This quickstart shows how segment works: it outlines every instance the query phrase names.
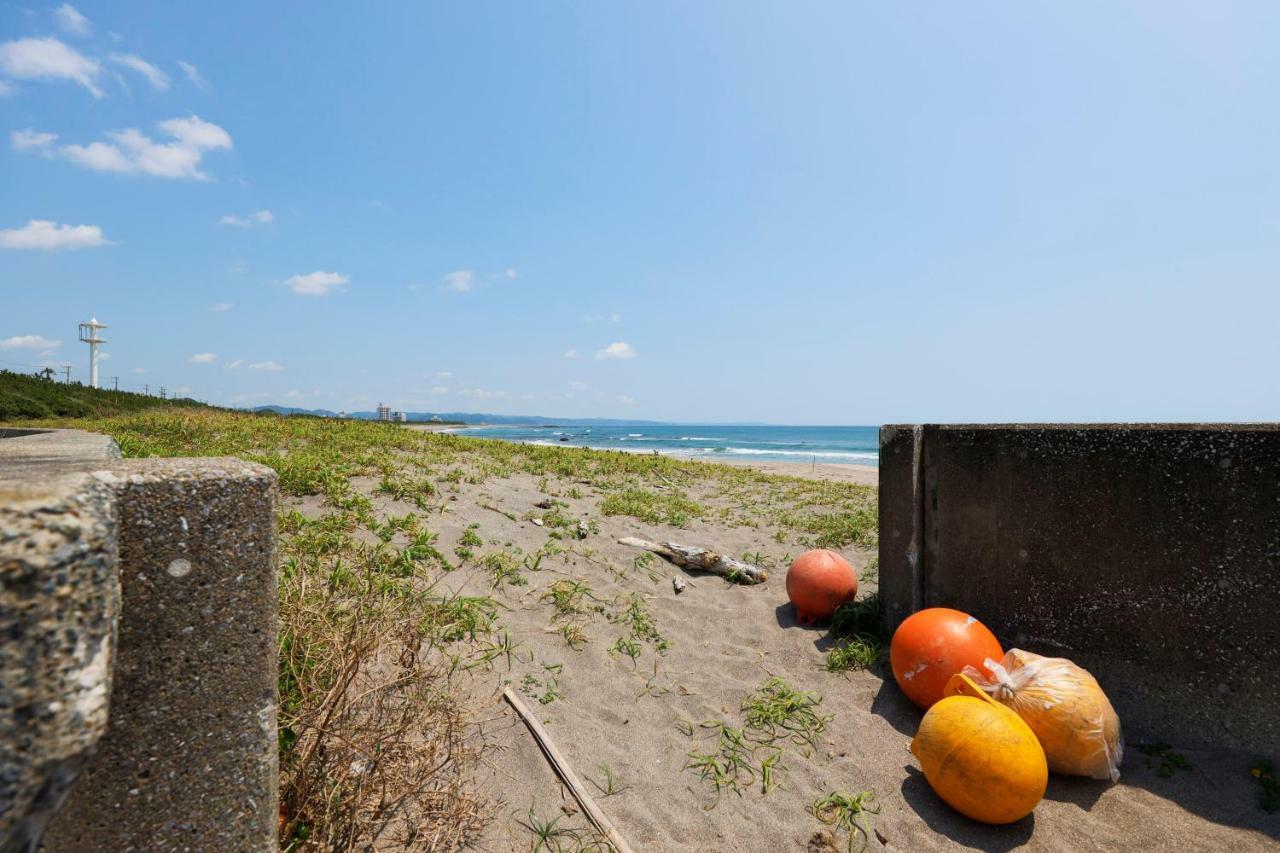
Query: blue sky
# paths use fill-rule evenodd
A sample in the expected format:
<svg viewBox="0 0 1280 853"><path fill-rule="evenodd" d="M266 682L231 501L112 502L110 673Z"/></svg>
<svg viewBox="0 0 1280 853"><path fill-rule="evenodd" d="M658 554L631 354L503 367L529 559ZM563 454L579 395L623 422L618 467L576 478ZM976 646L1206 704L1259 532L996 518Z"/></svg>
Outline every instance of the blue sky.
<svg viewBox="0 0 1280 853"><path fill-rule="evenodd" d="M218 403L425 410L795 423L1052 420L1256 420L1280 418L1280 50L1280 4L1268 3L431 3L0 3L0 365L20 370L65 361L86 379L87 348L76 341L76 324L93 312L109 326L103 374L130 388L166 386Z"/></svg>

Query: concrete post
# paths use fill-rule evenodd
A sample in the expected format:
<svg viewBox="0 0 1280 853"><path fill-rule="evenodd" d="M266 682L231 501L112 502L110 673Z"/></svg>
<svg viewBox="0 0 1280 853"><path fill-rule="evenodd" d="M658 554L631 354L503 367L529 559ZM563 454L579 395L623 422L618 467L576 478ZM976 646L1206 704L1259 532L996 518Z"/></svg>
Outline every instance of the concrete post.
<svg viewBox="0 0 1280 853"><path fill-rule="evenodd" d="M123 606L109 727L93 759L45 837L50 851L136 850L273 851L278 814L276 726L277 654L275 474L265 467L235 459L150 459L131 461L99 475L117 488L120 518L119 541Z"/></svg>
<svg viewBox="0 0 1280 853"><path fill-rule="evenodd" d="M118 450L108 437L70 430L41 431L0 429L0 853L30 853L41 843L48 853L88 851L273 851L277 846L277 691L276 475L265 467L235 459L118 459Z"/></svg>
<svg viewBox="0 0 1280 853"><path fill-rule="evenodd" d="M107 727L108 705L119 602L113 496L111 488L85 474L48 474L31 483L0 482L0 852L32 851Z"/></svg>

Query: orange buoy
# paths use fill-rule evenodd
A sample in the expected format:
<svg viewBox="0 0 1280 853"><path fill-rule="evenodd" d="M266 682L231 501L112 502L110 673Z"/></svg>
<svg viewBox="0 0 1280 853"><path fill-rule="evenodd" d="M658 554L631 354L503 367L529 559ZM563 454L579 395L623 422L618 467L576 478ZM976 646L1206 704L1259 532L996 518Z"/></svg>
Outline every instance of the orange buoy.
<svg viewBox="0 0 1280 853"><path fill-rule="evenodd" d="M986 673L984 662L987 658L997 661L1004 656L997 638L983 624L968 614L948 608L929 608L915 613L901 623L891 640L890 659L895 679L902 690L919 707L928 709L942 697L949 680L967 665Z"/></svg>
<svg viewBox="0 0 1280 853"><path fill-rule="evenodd" d="M820 620L829 619L840 605L854 599L857 592L857 575L851 565L840 555L828 549L815 549L804 552L792 562L786 577L786 589L789 598L796 608L798 621L804 624L811 624Z"/></svg>
<svg viewBox="0 0 1280 853"><path fill-rule="evenodd" d="M1033 730L1015 713L994 700L963 674L952 677L945 689L947 695L926 712L910 748L919 761L930 787L952 808L970 818L990 824L1008 824L1024 818L1041 801L1047 787L1048 769L1045 754Z"/></svg>

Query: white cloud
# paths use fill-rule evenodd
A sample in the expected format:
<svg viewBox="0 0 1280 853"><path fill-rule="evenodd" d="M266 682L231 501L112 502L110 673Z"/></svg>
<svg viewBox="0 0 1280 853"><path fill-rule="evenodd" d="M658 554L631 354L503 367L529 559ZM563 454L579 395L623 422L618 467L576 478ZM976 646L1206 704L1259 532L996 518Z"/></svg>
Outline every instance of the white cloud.
<svg viewBox="0 0 1280 853"><path fill-rule="evenodd" d="M54 10L54 16L60 28L72 35L82 37L88 36L91 31L91 25L88 19L76 9L68 3L64 3Z"/></svg>
<svg viewBox="0 0 1280 853"><path fill-rule="evenodd" d="M0 80L0 97L9 97L15 95L18 89L6 80Z"/></svg>
<svg viewBox="0 0 1280 853"><path fill-rule="evenodd" d="M244 359L236 359L231 361L224 363L224 369L235 369L241 367L244 363Z"/></svg>
<svg viewBox="0 0 1280 853"><path fill-rule="evenodd" d="M458 391L462 396L479 399L504 399L510 396L508 392L500 390L490 390L479 388L465 388Z"/></svg>
<svg viewBox="0 0 1280 853"><path fill-rule="evenodd" d="M12 146L14 150L23 152L34 151L48 155L52 143L56 141L57 135L52 133L38 132L32 129L12 131L10 137Z"/></svg>
<svg viewBox="0 0 1280 853"><path fill-rule="evenodd" d="M219 224L245 228L268 224L274 220L274 216L272 212L264 209L252 213L244 217L237 216L231 214L225 215L219 220Z"/></svg>
<svg viewBox="0 0 1280 853"><path fill-rule="evenodd" d="M99 352L98 357L99 361L103 361L111 359L111 354L108 352Z"/></svg>
<svg viewBox="0 0 1280 853"><path fill-rule="evenodd" d="M201 89L207 89L209 86L208 82L204 79L195 65L182 60L177 60L176 62L189 82Z"/></svg>
<svg viewBox="0 0 1280 853"><path fill-rule="evenodd" d="M587 315L583 317L583 322L590 324L605 322L612 324L616 324L621 322L622 318L620 314L616 312L610 312L609 314Z"/></svg>
<svg viewBox="0 0 1280 853"><path fill-rule="evenodd" d="M441 380L447 380L453 378L453 373L450 371L439 371L434 374L436 379Z"/></svg>
<svg viewBox="0 0 1280 853"><path fill-rule="evenodd" d="M334 290L346 285L349 281L349 276L334 272L317 271L303 275L294 275L287 279L286 283L296 295L323 296Z"/></svg>
<svg viewBox="0 0 1280 853"><path fill-rule="evenodd" d="M105 95L96 82L102 69L98 61L87 58L56 38L24 38L0 43L0 71L12 78L20 80L67 80L83 86L97 99Z"/></svg>
<svg viewBox="0 0 1280 853"><path fill-rule="evenodd" d="M581 381L574 381L569 383L569 388L574 391L586 391L590 386L586 383Z"/></svg>
<svg viewBox="0 0 1280 853"><path fill-rule="evenodd" d="M581 359L581 354L575 349L568 349L564 354L564 358L569 359Z"/></svg>
<svg viewBox="0 0 1280 853"><path fill-rule="evenodd" d="M108 132L104 135L113 142L93 142L87 145L63 145L58 150L62 156L81 166L94 170L132 174L142 174L173 179L210 180L209 176L198 168L206 151L233 148L232 138L223 128L193 116L159 121L156 126L175 141L160 144L134 128Z"/></svg>
<svg viewBox="0 0 1280 853"><path fill-rule="evenodd" d="M49 339L39 335L20 335L0 340L0 350L28 349L37 351L41 354L49 354L58 349L62 345L62 340Z"/></svg>
<svg viewBox="0 0 1280 853"><path fill-rule="evenodd" d="M463 292L470 291L474 286L474 271L470 270L459 270L448 273L443 276L443 280L442 289L458 292Z"/></svg>
<svg viewBox="0 0 1280 853"><path fill-rule="evenodd" d="M135 367L132 371L136 374L146 374L146 369L141 367Z"/></svg>
<svg viewBox="0 0 1280 853"><path fill-rule="evenodd" d="M234 307L234 303L230 302L217 302L219 303L214 303L208 306L208 311L216 313L222 313L230 311Z"/></svg>
<svg viewBox="0 0 1280 853"><path fill-rule="evenodd" d="M618 402L624 405L632 405L636 402L631 396L623 394L617 397Z"/></svg>
<svg viewBox="0 0 1280 853"><path fill-rule="evenodd" d="M128 54L110 53L109 58L112 62L135 71L146 79L153 89L160 91L165 91L169 89L170 84L168 76L159 68L134 54Z"/></svg>
<svg viewBox="0 0 1280 853"><path fill-rule="evenodd" d="M252 370L267 371L281 371L284 369L282 365L274 361L267 361L263 362L253 363L248 364L248 368Z"/></svg>
<svg viewBox="0 0 1280 853"><path fill-rule="evenodd" d="M215 362L217 358L217 354L215 353L207 352L194 354L189 358L190 362L195 363L207 364Z"/></svg>
<svg viewBox="0 0 1280 853"><path fill-rule="evenodd" d="M438 386L432 386L429 390L430 394L437 396L447 395L449 389L445 386L436 385Z"/></svg>
<svg viewBox="0 0 1280 853"><path fill-rule="evenodd" d="M519 277L516 269L512 268L508 268L503 271L504 277L510 280L514 280Z"/></svg>
<svg viewBox="0 0 1280 853"><path fill-rule="evenodd" d="M596 352L595 358L600 359L631 359L636 357L637 353L631 345L625 342L615 342L610 344L606 347Z"/></svg>
<svg viewBox="0 0 1280 853"><path fill-rule="evenodd" d="M22 250L40 250L44 251L73 250L111 245L104 237L100 227L88 225L65 225L46 220L30 220L25 227L0 231L0 248Z"/></svg>

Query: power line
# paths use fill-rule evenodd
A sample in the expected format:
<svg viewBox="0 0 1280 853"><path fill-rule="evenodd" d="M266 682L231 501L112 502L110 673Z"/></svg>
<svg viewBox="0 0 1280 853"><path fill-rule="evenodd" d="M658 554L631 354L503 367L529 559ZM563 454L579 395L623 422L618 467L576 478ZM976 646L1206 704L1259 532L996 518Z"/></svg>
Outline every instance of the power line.
<svg viewBox="0 0 1280 853"><path fill-rule="evenodd" d="M71 365L67 364L62 365L62 370L65 376L65 383L70 385L70 379Z"/></svg>

